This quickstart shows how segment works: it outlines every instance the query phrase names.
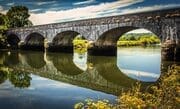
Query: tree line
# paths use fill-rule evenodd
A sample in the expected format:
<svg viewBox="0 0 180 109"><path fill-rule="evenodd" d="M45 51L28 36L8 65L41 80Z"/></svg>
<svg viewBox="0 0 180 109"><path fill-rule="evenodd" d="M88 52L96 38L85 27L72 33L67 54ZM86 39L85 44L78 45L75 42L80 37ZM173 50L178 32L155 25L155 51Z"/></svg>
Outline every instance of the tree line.
<svg viewBox="0 0 180 109"><path fill-rule="evenodd" d="M10 8L6 14L0 13L0 48L6 48L8 43L7 44L7 39L5 35L7 30L10 28L24 27L31 26L33 25L31 21L28 18L30 17L29 10L27 7L23 6L14 6Z"/></svg>
<svg viewBox="0 0 180 109"><path fill-rule="evenodd" d="M160 40L155 34L151 33L131 33L129 34L125 34L120 37L117 43L118 46L145 46L155 44L160 44Z"/></svg>

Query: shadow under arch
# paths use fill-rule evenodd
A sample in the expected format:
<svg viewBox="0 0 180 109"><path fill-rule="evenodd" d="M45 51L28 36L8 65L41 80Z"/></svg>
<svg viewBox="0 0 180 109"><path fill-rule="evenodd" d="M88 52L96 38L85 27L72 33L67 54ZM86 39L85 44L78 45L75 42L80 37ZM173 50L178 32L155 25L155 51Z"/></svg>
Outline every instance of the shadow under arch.
<svg viewBox="0 0 180 109"><path fill-rule="evenodd" d="M63 52L68 52L73 53L73 42L74 38L78 35L79 35L81 34L75 31L64 31L59 33L54 37L54 38L48 48L49 51L58 52L56 51ZM81 38L85 39L84 37Z"/></svg>
<svg viewBox="0 0 180 109"><path fill-rule="evenodd" d="M38 69L43 68L46 64L45 60L44 59L44 53L43 52L33 51L35 52L22 51L21 54L24 58L25 56L25 60L27 64L33 68Z"/></svg>
<svg viewBox="0 0 180 109"><path fill-rule="evenodd" d="M109 56L116 55L117 51L116 48L117 50L117 42L118 40L121 36L122 35L127 32L134 29L136 29L139 27L126 26L124 27L119 27L111 29L105 32L101 35L99 37L94 44L94 47L93 47L89 49L89 53L93 55L104 55Z"/></svg>
<svg viewBox="0 0 180 109"><path fill-rule="evenodd" d="M56 53L47 53L47 55L48 59L52 61L55 68L62 73L68 75L72 76L77 75L83 73L83 70L82 70L77 67L76 66L73 62L73 56L72 54Z"/></svg>
<svg viewBox="0 0 180 109"><path fill-rule="evenodd" d="M21 46L22 49L27 50L40 50L44 51L44 38L45 40L44 36L37 32L32 32L34 33L31 33L26 37L24 45Z"/></svg>
<svg viewBox="0 0 180 109"><path fill-rule="evenodd" d="M13 49L17 49L18 48L18 44L20 41L19 37L15 34L12 33L7 36L7 41L11 48Z"/></svg>

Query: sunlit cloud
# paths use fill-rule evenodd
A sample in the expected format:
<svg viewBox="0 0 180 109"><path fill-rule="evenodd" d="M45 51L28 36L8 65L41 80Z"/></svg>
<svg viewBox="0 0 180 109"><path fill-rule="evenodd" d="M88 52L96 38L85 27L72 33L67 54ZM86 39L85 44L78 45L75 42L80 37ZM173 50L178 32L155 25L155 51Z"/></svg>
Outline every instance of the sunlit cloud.
<svg viewBox="0 0 180 109"><path fill-rule="evenodd" d="M122 1L118 1L109 3L102 3L98 5L94 5L78 8L71 9L67 10L55 11L47 11L44 13L31 13L30 19L35 25L44 24L59 22L68 21L67 19L72 20L76 20L90 18L100 17L101 15L99 14L103 14L103 12L111 11L112 9L112 12L116 11L116 9L132 5L133 4L144 1L142 0L120 0Z"/></svg>
<svg viewBox="0 0 180 109"><path fill-rule="evenodd" d="M86 0L88 1L78 2L73 3L73 5L80 5L89 4L95 2L95 0Z"/></svg>

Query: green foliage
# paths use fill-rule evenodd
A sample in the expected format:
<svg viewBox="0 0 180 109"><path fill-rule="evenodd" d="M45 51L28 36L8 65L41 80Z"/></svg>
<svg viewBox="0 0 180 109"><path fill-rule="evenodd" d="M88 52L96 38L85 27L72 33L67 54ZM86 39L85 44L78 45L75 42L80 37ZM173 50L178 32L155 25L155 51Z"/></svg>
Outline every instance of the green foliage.
<svg viewBox="0 0 180 109"><path fill-rule="evenodd" d="M108 100L104 100L94 101L92 99L89 99L85 100L85 103L80 102L80 103L75 104L74 109L112 109L113 107L113 105L109 103L109 101Z"/></svg>
<svg viewBox="0 0 180 109"><path fill-rule="evenodd" d="M80 37L75 37L74 41L73 39L73 44L75 52L79 53L83 53L87 51L88 45L88 41L83 39Z"/></svg>
<svg viewBox="0 0 180 109"><path fill-rule="evenodd" d="M103 100L95 101L92 100L84 103L77 103L74 108L77 109L109 109L107 108L114 109L176 109L180 108L179 103L180 105L180 75L179 77L180 70L180 66L174 65L170 67L169 67L168 71L163 73L157 84L155 84L144 90L141 89L141 84L138 82L129 90L125 92L122 92L117 101L117 104L110 104L110 103ZM102 104L100 105L94 105L98 103Z"/></svg>
<svg viewBox="0 0 180 109"><path fill-rule="evenodd" d="M119 41L117 43L118 46L142 46L142 45L144 46L154 44L159 44L160 42L159 38L158 37L151 33L144 33L138 34L132 33L130 34L126 34L120 37Z"/></svg>
<svg viewBox="0 0 180 109"><path fill-rule="evenodd" d="M6 15L0 13L0 48L5 48L7 44L6 40L5 33L9 26L9 22L8 24L9 21Z"/></svg>
<svg viewBox="0 0 180 109"><path fill-rule="evenodd" d="M25 88L30 86L30 82L31 78L29 74L30 73L25 72L13 71L11 74L10 72L9 79L14 86L17 87L21 88Z"/></svg>
<svg viewBox="0 0 180 109"><path fill-rule="evenodd" d="M28 8L24 6L13 6L15 7L11 7L11 10L10 8L6 15L0 13L0 48L6 48L8 43L7 44L7 40L5 34L5 33L8 29L9 28L19 27L30 26L32 25L32 22L29 20L28 19L30 15L29 16Z"/></svg>
<svg viewBox="0 0 180 109"><path fill-rule="evenodd" d="M30 86L30 82L32 78L31 78L29 73L25 72L16 71L12 69L6 67L2 67L1 65L0 70L0 83L2 83L9 78L10 82L16 87L22 88L26 88Z"/></svg>
<svg viewBox="0 0 180 109"><path fill-rule="evenodd" d="M0 84L4 82L6 79L7 81L7 78L8 70L4 68L0 67Z"/></svg>
<svg viewBox="0 0 180 109"><path fill-rule="evenodd" d="M32 22L28 20L28 19L30 15L27 7L23 6L13 6L15 7L11 7L7 13L7 16L9 20L10 27L13 28L18 27L31 26L32 24Z"/></svg>
<svg viewBox="0 0 180 109"><path fill-rule="evenodd" d="M169 68L168 72L163 74L159 81L157 85L154 85L152 86L148 89L145 92L141 91L140 83L137 83L132 89L127 92L123 92L121 96L120 95L119 104L121 105L125 108L133 108L137 109L146 108L151 108L170 109L176 109L178 106L180 102L180 95L179 91L180 87L180 82L179 84L180 78L179 74L180 72L180 66L173 66Z"/></svg>

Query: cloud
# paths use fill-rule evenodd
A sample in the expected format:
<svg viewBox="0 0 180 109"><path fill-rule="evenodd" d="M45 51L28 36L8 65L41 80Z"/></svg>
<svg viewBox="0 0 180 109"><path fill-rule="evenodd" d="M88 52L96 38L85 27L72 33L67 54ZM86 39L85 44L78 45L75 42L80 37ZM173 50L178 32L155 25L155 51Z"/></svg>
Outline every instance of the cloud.
<svg viewBox="0 0 180 109"><path fill-rule="evenodd" d="M0 11L4 10L3 9L2 5L1 7L0 5Z"/></svg>
<svg viewBox="0 0 180 109"><path fill-rule="evenodd" d="M86 0L88 1L78 2L73 3L73 5L80 5L89 4L95 2L95 0Z"/></svg>
<svg viewBox="0 0 180 109"><path fill-rule="evenodd" d="M30 12L35 13L43 10L41 9L33 9L31 10L30 11Z"/></svg>
<svg viewBox="0 0 180 109"><path fill-rule="evenodd" d="M39 6L44 5L52 4L58 1L46 1L42 2L38 1L40 2L34 1L27 1L22 4L31 5L35 5Z"/></svg>
<svg viewBox="0 0 180 109"><path fill-rule="evenodd" d="M77 20L85 19L102 17L120 15L134 13L150 11L164 9L170 8L179 7L179 4L175 4L159 5L149 6L145 7L129 8L124 8L126 7L136 3L143 2L143 0L122 0L120 1L111 2L107 3L102 3L98 5L94 5L83 7L70 9L66 10L56 11L47 11L43 13L34 13L39 10L37 9L31 10L31 14L30 19L33 23L34 25L38 25L45 24L61 22Z"/></svg>
<svg viewBox="0 0 180 109"><path fill-rule="evenodd" d="M49 1L45 2L34 2L35 4L39 6L42 5L52 4L56 2L57 1Z"/></svg>
<svg viewBox="0 0 180 109"><path fill-rule="evenodd" d="M0 6L0 13L5 14L6 14L7 10L4 10L2 6Z"/></svg>
<svg viewBox="0 0 180 109"><path fill-rule="evenodd" d="M6 5L8 6L12 6L16 4L13 2L11 3L7 3Z"/></svg>
<svg viewBox="0 0 180 109"><path fill-rule="evenodd" d="M55 11L47 11L44 13L31 13L30 20L34 23L32 24L38 25L43 24L54 23L58 21L59 22L74 20L84 19L88 18L92 18L104 16L103 13L109 11L111 11L113 13L114 11L118 11L116 9L124 7L137 3L144 1L142 0L120 0L122 1L118 1L109 3L102 3L98 5L93 5L79 8L75 8L67 10ZM111 15L113 15L112 13ZM67 19L69 20L66 20Z"/></svg>
<svg viewBox="0 0 180 109"><path fill-rule="evenodd" d="M180 4L170 4L166 5L157 5L145 7L132 8L134 9L131 8L122 10L120 13L120 15L133 13L140 12L144 12L156 10L165 9L175 8L180 6Z"/></svg>

